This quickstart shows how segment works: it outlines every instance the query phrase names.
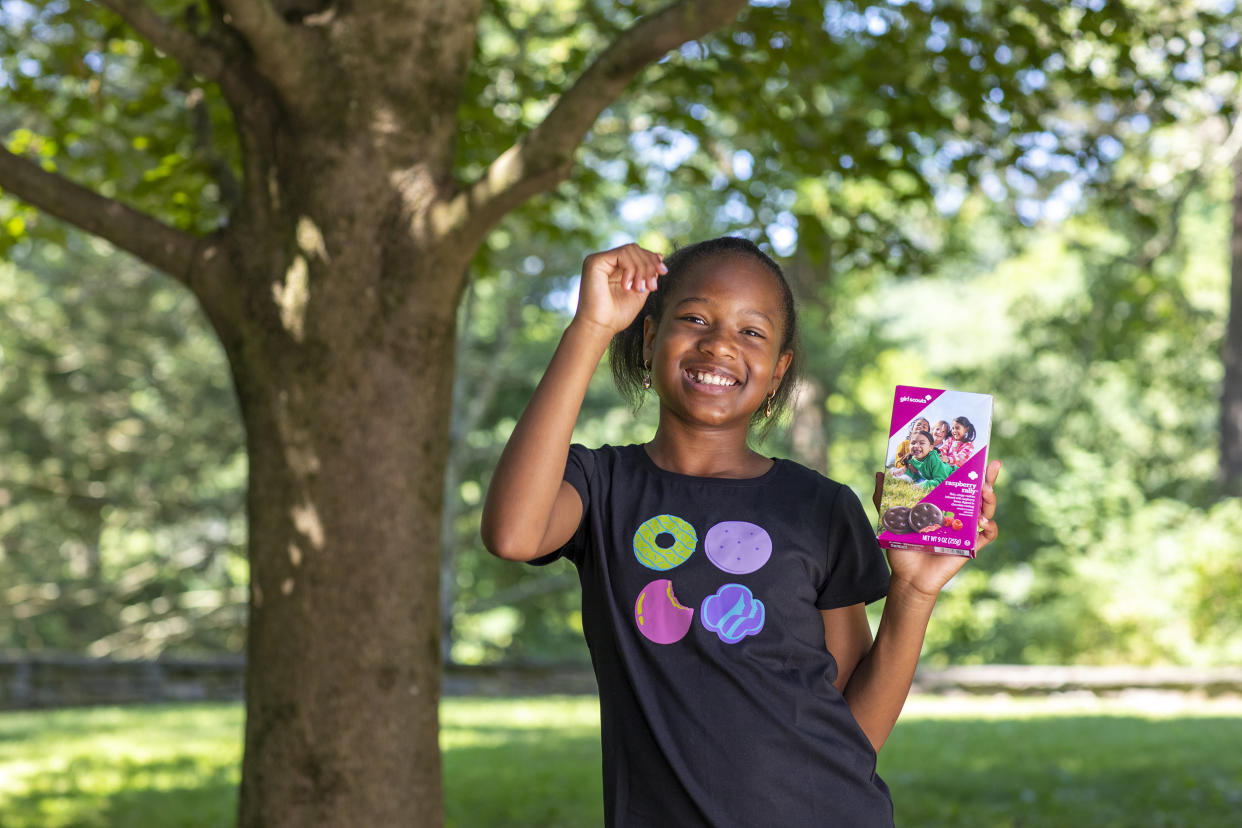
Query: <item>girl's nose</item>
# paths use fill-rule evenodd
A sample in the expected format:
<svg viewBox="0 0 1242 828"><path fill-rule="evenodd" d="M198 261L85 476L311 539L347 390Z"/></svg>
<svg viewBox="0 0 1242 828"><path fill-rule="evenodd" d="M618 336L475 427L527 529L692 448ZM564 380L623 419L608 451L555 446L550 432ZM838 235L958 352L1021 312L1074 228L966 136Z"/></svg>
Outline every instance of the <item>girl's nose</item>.
<svg viewBox="0 0 1242 828"><path fill-rule="evenodd" d="M718 330L709 330L704 332L699 342L700 351L717 356L734 356L735 348L732 342Z"/></svg>

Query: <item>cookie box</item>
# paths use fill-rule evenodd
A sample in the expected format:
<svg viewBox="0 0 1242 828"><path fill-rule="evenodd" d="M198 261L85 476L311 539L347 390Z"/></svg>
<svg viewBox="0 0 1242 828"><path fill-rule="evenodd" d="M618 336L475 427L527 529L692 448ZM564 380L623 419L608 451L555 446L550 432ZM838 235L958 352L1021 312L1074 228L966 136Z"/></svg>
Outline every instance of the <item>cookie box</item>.
<svg viewBox="0 0 1242 828"><path fill-rule="evenodd" d="M896 386L876 536L881 547L915 549L928 552L974 557L992 417L992 396L984 394L909 386Z"/></svg>

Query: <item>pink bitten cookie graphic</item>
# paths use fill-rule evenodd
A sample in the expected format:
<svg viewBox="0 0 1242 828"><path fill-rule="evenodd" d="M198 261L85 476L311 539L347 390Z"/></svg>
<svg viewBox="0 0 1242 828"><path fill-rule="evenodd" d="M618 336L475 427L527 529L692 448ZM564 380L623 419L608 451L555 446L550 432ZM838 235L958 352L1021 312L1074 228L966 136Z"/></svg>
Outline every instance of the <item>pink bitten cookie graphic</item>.
<svg viewBox="0 0 1242 828"><path fill-rule="evenodd" d="M694 610L679 603L674 595L671 581L667 579L660 579L651 582L639 593L634 612L639 631L647 638L657 644L670 644L678 641L685 636L691 626Z"/></svg>

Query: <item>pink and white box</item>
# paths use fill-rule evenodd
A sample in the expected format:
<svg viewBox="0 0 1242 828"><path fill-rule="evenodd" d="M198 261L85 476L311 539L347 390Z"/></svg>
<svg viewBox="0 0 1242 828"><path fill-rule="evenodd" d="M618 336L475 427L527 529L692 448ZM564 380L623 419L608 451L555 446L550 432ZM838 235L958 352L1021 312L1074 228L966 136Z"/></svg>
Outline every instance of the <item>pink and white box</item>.
<svg viewBox="0 0 1242 828"><path fill-rule="evenodd" d="M880 547L914 549L932 553L974 557L992 417L991 395L908 386L896 386L877 531Z"/></svg>

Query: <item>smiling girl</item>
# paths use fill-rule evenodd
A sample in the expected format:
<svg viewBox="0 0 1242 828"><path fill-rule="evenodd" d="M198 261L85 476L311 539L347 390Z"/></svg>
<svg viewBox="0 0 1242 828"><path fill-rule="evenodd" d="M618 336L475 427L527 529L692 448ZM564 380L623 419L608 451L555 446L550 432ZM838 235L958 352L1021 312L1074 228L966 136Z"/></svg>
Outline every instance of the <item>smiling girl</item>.
<svg viewBox="0 0 1242 828"><path fill-rule="evenodd" d="M975 428L969 419L963 416L955 418L951 429L950 438L942 452L946 461L955 468L962 466L973 454L973 442L977 436Z"/></svg>
<svg viewBox="0 0 1242 828"><path fill-rule="evenodd" d="M946 480L955 471L954 467L945 461L934 447L932 434L926 430L915 433L910 440L910 453L906 463L906 475L910 481L927 489L933 488Z"/></svg>
<svg viewBox="0 0 1242 828"><path fill-rule="evenodd" d="M789 287L778 265L747 240L722 238L683 248L668 259L632 244L586 257L577 311L507 445L490 484L481 527L486 547L501 558L543 563L565 556L577 566L582 590L583 626L600 690L605 822L609 826L892 826L893 814L888 788L875 772L876 759L906 699L935 599L966 559L890 549L888 570L860 501L850 489L795 463L763 456L747 443L753 425L775 417L788 400L798 362L795 307ZM654 392L659 401L658 428L648 444L590 449L569 442L591 376L610 343L613 375L627 395ZM985 476L983 515L994 515L996 461ZM874 641L864 605L888 595ZM979 547L996 537L995 523L983 520Z"/></svg>
<svg viewBox="0 0 1242 828"><path fill-rule="evenodd" d="M906 474L906 463L909 457L910 449L910 440L916 432L929 430L930 425L928 420L920 417L915 419L911 424L905 440L900 443L895 456L894 473L900 476Z"/></svg>

